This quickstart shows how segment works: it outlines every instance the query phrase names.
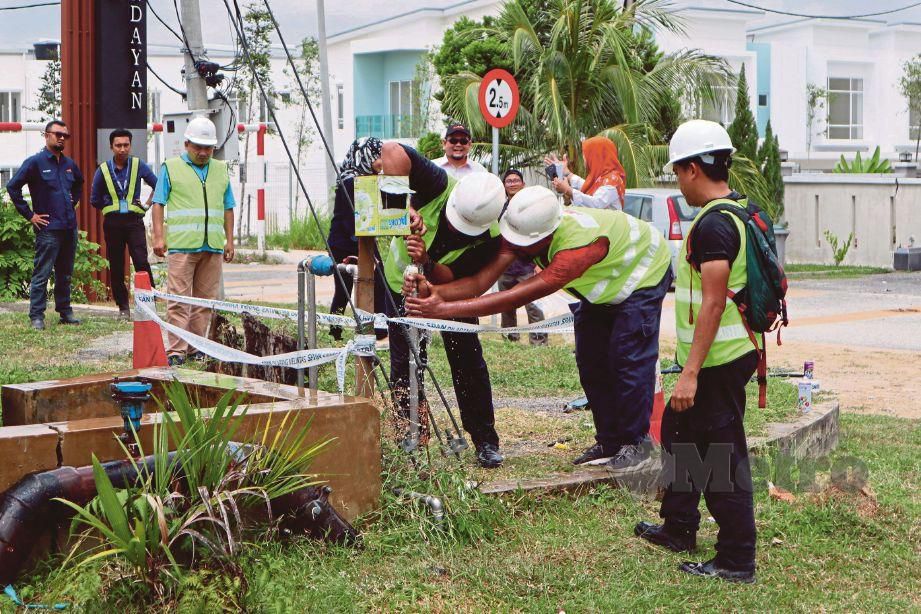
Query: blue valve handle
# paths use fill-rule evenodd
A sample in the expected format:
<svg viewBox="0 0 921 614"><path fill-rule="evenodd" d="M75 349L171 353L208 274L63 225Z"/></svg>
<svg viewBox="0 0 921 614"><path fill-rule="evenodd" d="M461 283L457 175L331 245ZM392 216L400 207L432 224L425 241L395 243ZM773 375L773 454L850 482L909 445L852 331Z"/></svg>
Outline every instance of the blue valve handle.
<svg viewBox="0 0 921 614"><path fill-rule="evenodd" d="M331 257L327 255L319 255L314 257L310 260L309 269L314 275L325 276L332 275L335 265L335 263Z"/></svg>

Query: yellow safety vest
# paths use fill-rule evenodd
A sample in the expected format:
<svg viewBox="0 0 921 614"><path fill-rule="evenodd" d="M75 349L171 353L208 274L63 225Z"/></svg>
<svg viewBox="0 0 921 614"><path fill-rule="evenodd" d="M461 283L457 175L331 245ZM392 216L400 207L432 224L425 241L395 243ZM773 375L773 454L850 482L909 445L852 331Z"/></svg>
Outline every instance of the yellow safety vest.
<svg viewBox="0 0 921 614"><path fill-rule="evenodd" d="M226 163L220 160L210 159L206 180L202 181L190 164L178 157L166 160L165 164L169 178L170 191L166 208L167 236L167 244L170 249L197 249L206 246L216 250L224 250L226 239L224 228L224 195L229 184L229 176Z"/></svg>
<svg viewBox="0 0 921 614"><path fill-rule="evenodd" d="M134 198L136 189L140 162L138 158L131 156L128 161L129 167L129 181L125 198L128 202L128 211L139 214L143 216L146 212ZM120 202L121 198L118 194L107 162L103 162L99 168L112 201L110 205L103 208L102 211L103 215L120 212Z"/></svg>
<svg viewBox="0 0 921 614"><path fill-rule="evenodd" d="M635 290L652 287L660 283L670 264L669 250L661 234L648 223L620 211L579 207L568 207L564 210L560 225L554 233L545 259L539 256L533 258L534 262L545 269L559 251L584 247L603 237L609 239L609 249L604 259L590 267L582 276L568 283L564 289L573 296L595 304L619 304L628 298Z"/></svg>
<svg viewBox="0 0 921 614"><path fill-rule="evenodd" d="M675 289L677 341L677 363L684 366L693 340L697 314L702 303L702 290L700 273L691 266L687 259L687 240L692 235L694 227L709 209L718 204L728 204L745 209L739 202L728 199L717 199L709 203L701 210L682 244L678 261L678 273ZM702 367L712 367L729 363L752 351L756 346L760 349L760 339L754 336L754 345L736 304L731 300L727 299L716 336ZM747 282L746 248L747 242L745 229L740 219L729 212L721 211L716 213L725 215L732 220L738 230L740 238L740 248L736 258L732 261L728 285L730 291L737 293L744 288Z"/></svg>

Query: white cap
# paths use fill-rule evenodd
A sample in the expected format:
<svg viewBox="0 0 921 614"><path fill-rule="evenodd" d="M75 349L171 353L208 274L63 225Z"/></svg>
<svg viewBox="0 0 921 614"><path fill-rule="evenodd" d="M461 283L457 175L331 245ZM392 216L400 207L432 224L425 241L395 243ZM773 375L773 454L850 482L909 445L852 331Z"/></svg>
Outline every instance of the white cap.
<svg viewBox="0 0 921 614"><path fill-rule="evenodd" d="M215 146L217 143L216 129L213 123L208 119L204 117L194 117L188 124L184 133L184 139L195 144L202 146Z"/></svg>
<svg viewBox="0 0 921 614"><path fill-rule="evenodd" d="M449 196L446 208L446 216L451 225L464 234L471 236L478 236L487 230L498 219L505 201L504 185L498 177L489 173L480 172L468 175L458 182Z"/></svg>
<svg viewBox="0 0 921 614"><path fill-rule="evenodd" d="M523 246L532 245L554 232L561 223L562 215L562 206L557 196L544 186L530 186L522 189L514 195L500 221L500 230L502 237L514 245Z"/></svg>
<svg viewBox="0 0 921 614"><path fill-rule="evenodd" d="M720 151L727 151L731 154L736 151L725 128L716 122L704 120L691 120L681 124L674 133L669 144L669 161L664 167L665 172L672 173L672 164L683 160ZM712 162L704 158L704 162Z"/></svg>

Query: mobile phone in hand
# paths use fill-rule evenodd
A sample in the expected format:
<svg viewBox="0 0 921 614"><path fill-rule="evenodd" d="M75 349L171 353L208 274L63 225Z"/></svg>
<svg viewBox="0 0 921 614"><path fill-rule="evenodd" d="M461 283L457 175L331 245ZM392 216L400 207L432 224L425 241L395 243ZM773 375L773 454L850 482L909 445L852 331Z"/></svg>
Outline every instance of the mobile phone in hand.
<svg viewBox="0 0 921 614"><path fill-rule="evenodd" d="M553 181L552 180L558 177L557 168L556 164L550 164L545 167L545 172L549 180Z"/></svg>

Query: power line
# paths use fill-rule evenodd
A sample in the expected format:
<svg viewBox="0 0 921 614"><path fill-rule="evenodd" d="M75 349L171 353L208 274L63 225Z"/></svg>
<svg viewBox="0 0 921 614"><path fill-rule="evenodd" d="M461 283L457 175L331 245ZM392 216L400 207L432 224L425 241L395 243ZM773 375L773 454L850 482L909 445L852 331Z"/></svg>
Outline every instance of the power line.
<svg viewBox="0 0 921 614"><path fill-rule="evenodd" d="M0 7L0 11L16 10L23 9L39 7L60 5L62 3L59 1L48 1L50 2L36 3L25 5L4 7Z"/></svg>
<svg viewBox="0 0 921 614"><path fill-rule="evenodd" d="M184 43L183 37L181 36L168 24L165 21L156 11L152 5L149 0L146 3L148 8L158 21L170 32L176 37L179 41Z"/></svg>
<svg viewBox="0 0 921 614"><path fill-rule="evenodd" d="M869 13L854 15L823 15L805 14L774 9L759 6L738 0L724 0L727 2L745 7L782 15L812 19L824 19L847 20L878 16L890 14L921 6L921 0L899 8Z"/></svg>
<svg viewBox="0 0 921 614"><path fill-rule="evenodd" d="M170 84L159 75L148 62L146 64L147 68L161 83L174 92L178 94L184 98L187 95L186 92L181 91L175 87Z"/></svg>

